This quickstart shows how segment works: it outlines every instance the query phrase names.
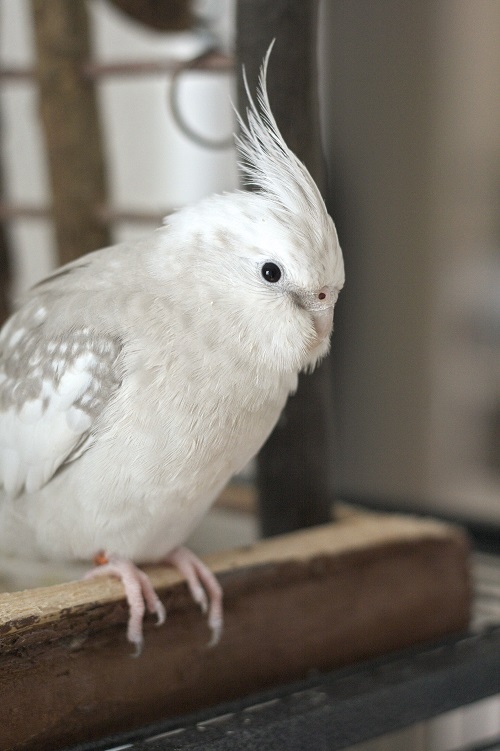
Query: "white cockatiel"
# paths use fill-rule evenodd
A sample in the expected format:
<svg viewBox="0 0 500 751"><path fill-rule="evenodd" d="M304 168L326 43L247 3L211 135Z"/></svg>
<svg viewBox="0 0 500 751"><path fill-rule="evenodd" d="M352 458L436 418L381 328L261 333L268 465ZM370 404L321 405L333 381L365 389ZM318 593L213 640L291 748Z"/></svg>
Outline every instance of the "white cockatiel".
<svg viewBox="0 0 500 751"><path fill-rule="evenodd" d="M163 562L175 565L185 576L193 597L207 613L215 642L222 628L222 592L214 575L182 544L230 478L254 456L273 429L301 371L310 369L328 352L335 300L344 282L343 261L335 229L312 177L283 141L270 109L265 82L268 54L261 73L257 107L250 98L248 125L242 125L238 145L246 177L259 190L212 196L169 217L165 225L142 241L99 250L60 269L31 289L22 306L5 324L0 340L0 549L22 556L61 560L102 558L90 575L112 574L122 579L130 608L128 636L140 652L145 607L164 620L164 610L147 577L134 563Z"/></svg>

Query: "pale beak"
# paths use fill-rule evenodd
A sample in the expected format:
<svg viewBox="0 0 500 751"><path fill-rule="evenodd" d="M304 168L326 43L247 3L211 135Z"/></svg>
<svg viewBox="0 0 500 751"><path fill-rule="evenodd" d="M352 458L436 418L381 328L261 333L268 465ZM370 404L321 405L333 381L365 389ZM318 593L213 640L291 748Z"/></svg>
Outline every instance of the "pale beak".
<svg viewBox="0 0 500 751"><path fill-rule="evenodd" d="M297 295L302 306L311 313L314 328L317 335L318 341L322 341L329 336L332 330L333 320L334 306L338 296L338 292L325 285L324 287L315 292L302 292Z"/></svg>
<svg viewBox="0 0 500 751"><path fill-rule="evenodd" d="M315 331L320 342L330 336L333 325L334 306L337 298L337 293L332 291L330 287L324 286L315 293L310 294L308 301L308 308L311 312Z"/></svg>
<svg viewBox="0 0 500 751"><path fill-rule="evenodd" d="M321 341L328 337L331 333L333 325L333 320L334 308L332 306L320 311L315 311L312 315L314 328L319 341Z"/></svg>

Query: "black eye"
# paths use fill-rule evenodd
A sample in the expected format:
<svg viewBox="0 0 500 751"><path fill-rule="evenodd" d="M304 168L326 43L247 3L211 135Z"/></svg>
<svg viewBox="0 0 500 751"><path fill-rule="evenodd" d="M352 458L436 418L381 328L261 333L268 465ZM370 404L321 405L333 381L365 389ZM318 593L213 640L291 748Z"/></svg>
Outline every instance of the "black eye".
<svg viewBox="0 0 500 751"><path fill-rule="evenodd" d="M270 283L274 283L278 282L282 274L281 270L278 265L272 262L266 262L262 267L261 272L262 276L266 281Z"/></svg>

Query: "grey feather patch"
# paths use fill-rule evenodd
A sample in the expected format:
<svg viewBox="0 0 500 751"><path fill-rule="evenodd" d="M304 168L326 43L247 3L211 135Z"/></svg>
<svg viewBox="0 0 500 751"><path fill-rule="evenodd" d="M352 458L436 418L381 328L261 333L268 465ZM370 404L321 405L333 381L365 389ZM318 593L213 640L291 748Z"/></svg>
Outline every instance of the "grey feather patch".
<svg viewBox="0 0 500 751"><path fill-rule="evenodd" d="M88 384L72 405L93 418L97 416L109 397L118 386L121 378L117 362L122 346L119 338L104 334L98 334L85 327L69 331L53 337L47 336L44 330L43 306L37 304L24 308L11 318L0 336L1 357L0 362L0 411L6 411L13 407L19 412L28 403L40 399L42 415L47 408L50 400L46 389L57 391L64 387L64 376L73 370L85 370L88 374Z"/></svg>

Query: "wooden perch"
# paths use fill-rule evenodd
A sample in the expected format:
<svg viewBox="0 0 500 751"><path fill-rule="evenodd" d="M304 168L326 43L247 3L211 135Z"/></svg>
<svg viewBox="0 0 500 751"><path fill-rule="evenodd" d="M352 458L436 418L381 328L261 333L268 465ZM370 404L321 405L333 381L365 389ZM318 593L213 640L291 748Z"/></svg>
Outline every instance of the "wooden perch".
<svg viewBox="0 0 500 751"><path fill-rule="evenodd" d="M248 548L211 556L207 561L219 575L224 588L226 624L219 646L207 648L209 635L205 620L190 600L185 583L171 569L150 568L152 580L167 608L167 623L158 629L151 618L146 622L144 655L134 660L125 637L127 611L120 582L110 579L96 579L0 596L0 748L43 751L129 729L303 677L313 670L326 670L465 629L469 621L471 597L467 539L459 529L441 523L374 514L350 514L336 523L271 539Z"/></svg>

